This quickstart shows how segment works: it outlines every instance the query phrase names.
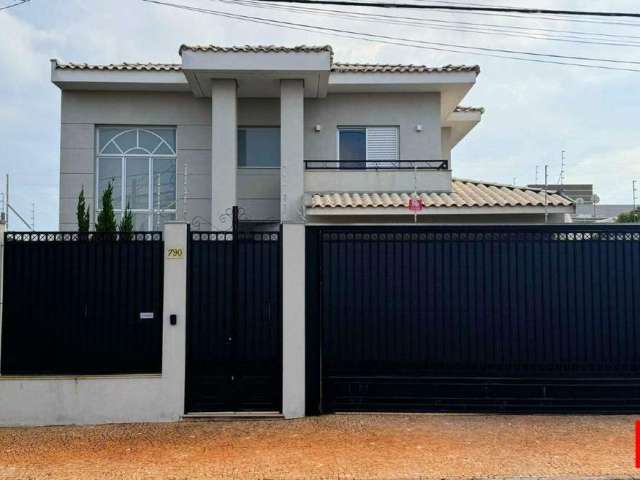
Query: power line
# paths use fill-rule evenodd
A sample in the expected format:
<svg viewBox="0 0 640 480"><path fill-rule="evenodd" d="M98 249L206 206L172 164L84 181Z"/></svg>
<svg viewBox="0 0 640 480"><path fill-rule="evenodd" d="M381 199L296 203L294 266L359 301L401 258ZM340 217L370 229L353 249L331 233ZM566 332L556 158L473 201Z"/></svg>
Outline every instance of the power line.
<svg viewBox="0 0 640 480"><path fill-rule="evenodd" d="M363 2L348 0L268 0L269 2L282 3L320 4L382 8L400 8L434 10L470 11L530 14L536 15L543 14L581 16L621 17L636 18L640 18L640 13L624 12L587 11L569 10L562 10L531 8L460 5L443 5L403 3L375 2Z"/></svg>
<svg viewBox="0 0 640 480"><path fill-rule="evenodd" d="M256 0L210 0L224 3L266 9L279 9L287 12L318 15L333 17L348 18L358 21L397 25L412 26L434 30L440 30L489 35L521 38L582 44L628 47L640 47L640 42L617 42L599 38L576 36L572 35L554 36L536 32L530 33L528 28L494 25L500 28L493 28L490 24L486 29L484 24L475 24L471 22L453 22L435 19L426 19L388 15L358 13L341 10L294 6L288 6ZM510 28L516 31L505 30L505 28ZM557 32L562 32L558 30L546 29ZM640 39L640 36L634 37Z"/></svg>
<svg viewBox="0 0 640 480"><path fill-rule="evenodd" d="M249 3L258 8L268 8L293 9L302 11L325 12L330 12L342 15L353 16L361 16L386 19L397 19L428 23L434 22L439 24L454 25L460 25L474 27L495 27L501 30L509 30L563 34L567 34L579 36L595 37L602 36L612 38L640 39L639 35L618 34L610 33L592 32L536 27L530 27L514 25L507 25L492 23L481 23L467 22L458 20L454 21L432 18L417 17L413 16L409 17L376 13L363 13L344 10L325 8L319 8L300 6L273 4L267 0L262 1L256 0L209 0L212 1L224 1L228 3L244 4Z"/></svg>
<svg viewBox="0 0 640 480"><path fill-rule="evenodd" d="M475 55L532 62L563 65L597 69L640 72L640 70L626 67L618 67L553 60L549 60L543 57L556 58L560 59L629 64L640 62L567 56L529 52L466 46L439 42L430 42L404 38L318 26L259 17L207 9L157 0L141 0L146 2L190 11L257 23L310 32L328 32L332 35L347 38L403 46L453 53L474 53ZM523 55L529 55L541 58L530 58L518 57L508 54Z"/></svg>
<svg viewBox="0 0 640 480"><path fill-rule="evenodd" d="M0 6L0 11L6 10L11 8L16 7L28 2L29 0L20 0L12 4L1 7Z"/></svg>
<svg viewBox="0 0 640 480"><path fill-rule="evenodd" d="M540 20L547 20L559 22L566 22L592 24L627 26L640 27L640 23L632 23L628 22L612 21L593 19L581 19L559 15L555 17L551 16L537 15L534 17L528 17L525 15L492 13L473 11L461 11L457 14L483 16L492 16L519 19L520 20L527 20L531 19ZM416 0L419 1L429 1L433 3L441 3L459 5L467 5L467 3L455 2L443 0ZM496 5L478 4L471 4L469 5L488 6L494 6ZM432 13L448 13L445 11L440 12L434 9Z"/></svg>

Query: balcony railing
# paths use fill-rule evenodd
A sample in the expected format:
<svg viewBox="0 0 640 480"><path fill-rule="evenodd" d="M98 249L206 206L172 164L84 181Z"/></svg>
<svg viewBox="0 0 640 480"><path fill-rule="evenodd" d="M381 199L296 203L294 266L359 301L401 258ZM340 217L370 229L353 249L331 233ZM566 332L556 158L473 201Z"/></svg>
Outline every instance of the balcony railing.
<svg viewBox="0 0 640 480"><path fill-rule="evenodd" d="M304 160L306 170L402 170L448 170L449 164L448 160L437 159L439 160L378 160L374 161L366 160Z"/></svg>

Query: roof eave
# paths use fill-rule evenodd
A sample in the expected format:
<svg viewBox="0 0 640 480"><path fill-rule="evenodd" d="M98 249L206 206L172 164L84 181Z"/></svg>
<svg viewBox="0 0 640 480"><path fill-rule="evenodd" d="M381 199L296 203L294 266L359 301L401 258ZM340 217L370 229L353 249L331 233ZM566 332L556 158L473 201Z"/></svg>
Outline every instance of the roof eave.
<svg viewBox="0 0 640 480"><path fill-rule="evenodd" d="M69 69L59 68L58 60L51 60L51 82L62 90L140 90L163 91L189 91L189 85L182 71L132 70L106 70L84 69Z"/></svg>
<svg viewBox="0 0 640 480"><path fill-rule="evenodd" d="M462 111L454 111L450 113L443 125L443 127L451 128L450 145L451 148L455 147L474 127L480 123L483 114L483 110L477 109L478 110Z"/></svg>

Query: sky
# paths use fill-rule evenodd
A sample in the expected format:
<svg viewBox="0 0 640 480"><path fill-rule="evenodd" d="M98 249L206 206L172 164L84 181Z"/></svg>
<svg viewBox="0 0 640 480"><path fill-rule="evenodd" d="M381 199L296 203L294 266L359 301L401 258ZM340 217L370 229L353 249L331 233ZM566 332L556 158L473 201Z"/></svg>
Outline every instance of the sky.
<svg viewBox="0 0 640 480"><path fill-rule="evenodd" d="M593 183L602 203L632 203L632 179L640 179L640 72L595 69L519 61L478 55L471 51L457 53L338 37L330 34L291 30L177 9L136 0L35 0L0 12L0 191L4 191L4 175L9 173L11 204L31 224L32 207L34 203L36 230L57 230L58 204L60 117L60 92L50 81L50 57L65 61L96 63L127 62L179 62L178 49L181 44L243 45L247 44L308 45L333 45L335 61L366 63L459 64L479 64L482 70L477 83L462 103L487 109L480 124L453 150L452 166L455 177L522 185L535 182L536 166L549 165L549 184L558 181L562 150L566 151L565 183ZM360 9L354 11L425 19L492 24L494 30L504 26L552 29L564 32L579 31L600 34L580 37L634 45L599 45L433 28L438 22L427 25L401 25L253 7L216 0L166 0L197 7L332 28L432 42L632 61L637 64L603 63L607 65L640 70L640 20L621 19L613 20L627 25L578 22L531 17L526 19L435 11ZM638 0L470 0L465 3L549 8L639 12ZM26 228L13 216L10 227L13 231ZM16 1L0 0L0 7ZM532 30L510 30L530 35Z"/></svg>

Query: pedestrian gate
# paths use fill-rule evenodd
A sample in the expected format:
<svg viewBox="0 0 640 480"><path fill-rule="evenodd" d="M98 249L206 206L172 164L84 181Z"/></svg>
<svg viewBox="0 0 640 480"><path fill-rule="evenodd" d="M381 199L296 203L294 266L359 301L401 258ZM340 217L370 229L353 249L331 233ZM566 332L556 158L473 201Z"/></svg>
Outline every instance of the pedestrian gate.
<svg viewBox="0 0 640 480"><path fill-rule="evenodd" d="M281 411L282 371L281 273L280 232L240 232L235 220L233 231L219 232L190 232L189 257L186 386L186 412L247 411Z"/></svg>
<svg viewBox="0 0 640 480"><path fill-rule="evenodd" d="M309 227L307 235L307 411L507 411L640 411L640 227L625 225L597 226L532 226Z"/></svg>

